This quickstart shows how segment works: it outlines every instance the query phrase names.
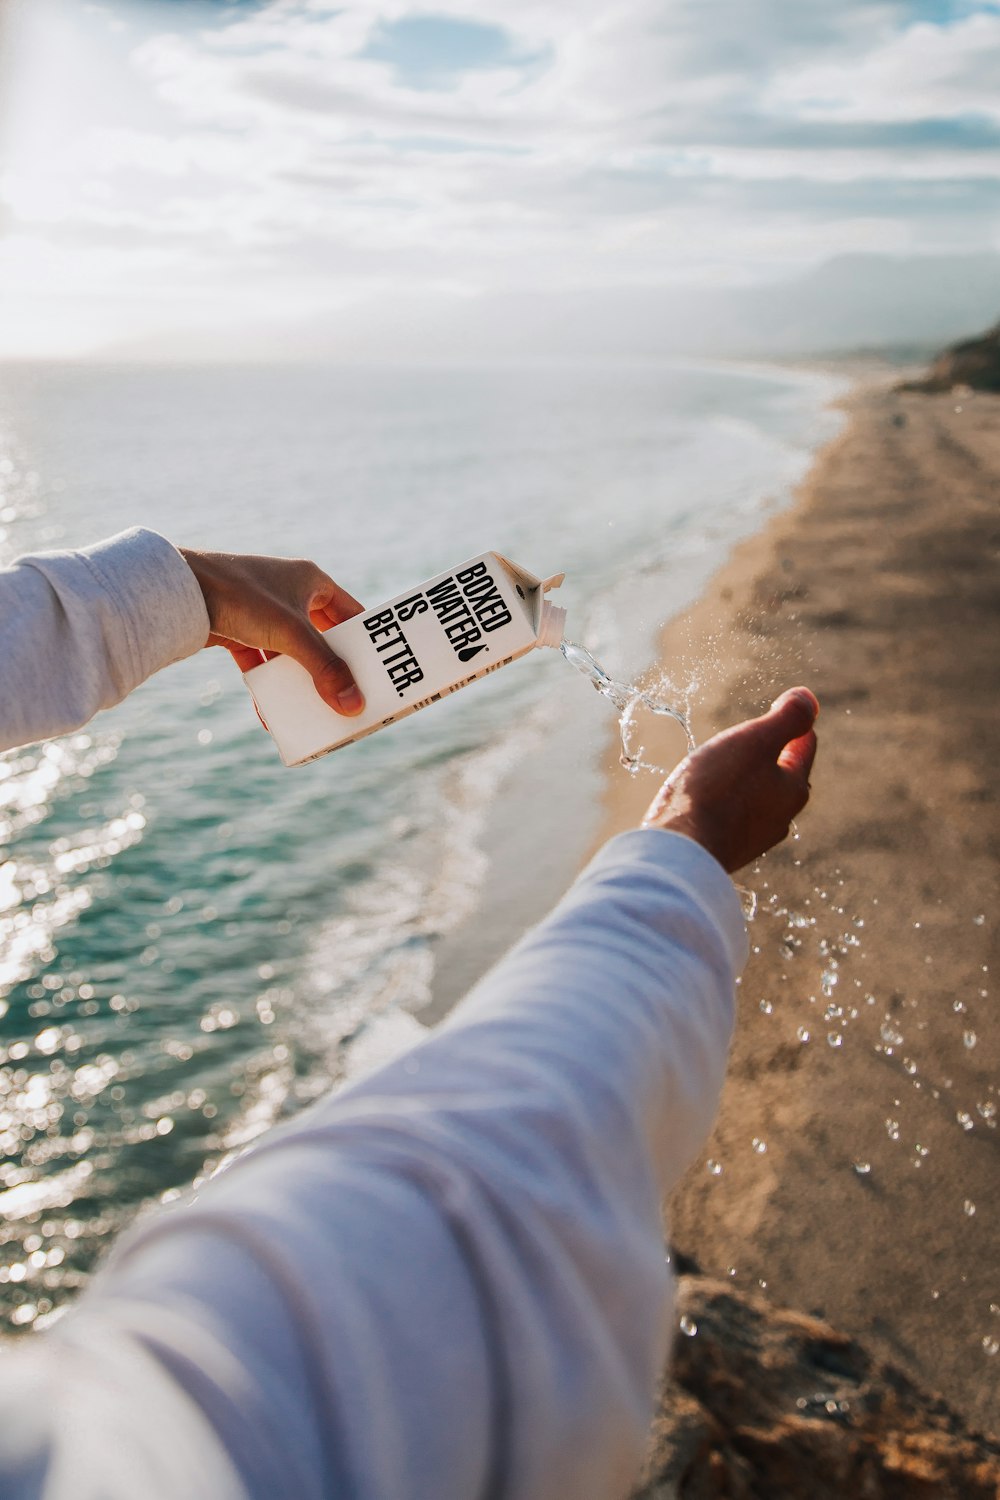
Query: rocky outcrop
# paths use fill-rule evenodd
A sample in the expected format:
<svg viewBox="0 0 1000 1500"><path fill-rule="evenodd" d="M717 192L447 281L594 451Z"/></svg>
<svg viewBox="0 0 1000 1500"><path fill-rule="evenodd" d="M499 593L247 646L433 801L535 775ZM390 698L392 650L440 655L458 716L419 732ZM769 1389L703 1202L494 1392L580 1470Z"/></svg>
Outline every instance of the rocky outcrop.
<svg viewBox="0 0 1000 1500"><path fill-rule="evenodd" d="M653 1443L643 1480L632 1500L997 1500L1000 1495L1000 1443L970 1432L942 1400L919 1390L900 1370L873 1357L861 1345L820 1320L773 1307L726 1284L698 1276L681 1276L678 1291L679 1330L671 1370L653 1430Z"/></svg>
<svg viewBox="0 0 1000 1500"><path fill-rule="evenodd" d="M946 349L934 360L925 377L899 386L903 390L931 393L951 390L956 387L965 387L974 390L1000 392L1000 323L984 335L958 343Z"/></svg>

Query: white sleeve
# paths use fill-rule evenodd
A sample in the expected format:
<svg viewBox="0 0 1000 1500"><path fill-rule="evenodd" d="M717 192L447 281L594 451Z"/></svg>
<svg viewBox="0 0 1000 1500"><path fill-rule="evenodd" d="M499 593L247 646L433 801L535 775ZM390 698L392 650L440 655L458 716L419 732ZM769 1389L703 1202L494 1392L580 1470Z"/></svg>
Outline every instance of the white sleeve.
<svg viewBox="0 0 1000 1500"><path fill-rule="evenodd" d="M210 629L202 591L179 551L153 531L137 528L78 552L51 552L22 557L0 573L0 751L66 732L85 724L98 710L114 705L154 672L204 646Z"/></svg>
<svg viewBox="0 0 1000 1500"><path fill-rule="evenodd" d="M11 1500L35 1500L29 1474L40 1449L63 1482L44 1489L45 1500L169 1500L331 1500L587 1499L625 1494L637 1471L668 1342L672 1287L662 1236L661 1201L706 1136L718 1101L732 1021L734 976L746 953L742 917L732 884L709 854L681 836L646 830L613 839L558 906L423 1045L293 1121L208 1183L188 1205L155 1213L125 1241L70 1314L35 1341L19 1374L17 1352L0 1362L0 1492Z"/></svg>

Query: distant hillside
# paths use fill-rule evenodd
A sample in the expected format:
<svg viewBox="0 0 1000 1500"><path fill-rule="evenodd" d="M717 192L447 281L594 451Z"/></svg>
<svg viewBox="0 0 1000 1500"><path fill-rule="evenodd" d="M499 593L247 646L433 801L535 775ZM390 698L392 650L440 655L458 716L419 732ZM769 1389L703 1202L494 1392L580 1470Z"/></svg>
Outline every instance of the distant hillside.
<svg viewBox="0 0 1000 1500"><path fill-rule="evenodd" d="M985 391L1000 392L1000 323L979 337L957 343L944 350L932 363L926 378L906 383L900 388L930 393L950 390L958 385Z"/></svg>
<svg viewBox="0 0 1000 1500"><path fill-rule="evenodd" d="M430 290L375 296L335 310L318 307L308 320L244 322L226 328L165 330L101 351L111 359L181 359L349 362L354 360L483 362L529 358L623 358L811 356L906 346L927 351L979 330L995 317L1000 299L1000 255L986 254L895 257L866 254L839 256L802 275L755 285L637 285L582 288L493 290L471 295Z"/></svg>

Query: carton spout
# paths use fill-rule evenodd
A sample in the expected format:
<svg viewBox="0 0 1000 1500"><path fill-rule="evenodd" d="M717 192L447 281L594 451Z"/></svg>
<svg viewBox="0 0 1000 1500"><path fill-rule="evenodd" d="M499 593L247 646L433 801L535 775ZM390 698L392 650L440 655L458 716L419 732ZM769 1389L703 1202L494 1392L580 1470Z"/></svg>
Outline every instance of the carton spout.
<svg viewBox="0 0 1000 1500"><path fill-rule="evenodd" d="M543 599L541 609L537 645L558 649L562 643L565 631L566 609Z"/></svg>

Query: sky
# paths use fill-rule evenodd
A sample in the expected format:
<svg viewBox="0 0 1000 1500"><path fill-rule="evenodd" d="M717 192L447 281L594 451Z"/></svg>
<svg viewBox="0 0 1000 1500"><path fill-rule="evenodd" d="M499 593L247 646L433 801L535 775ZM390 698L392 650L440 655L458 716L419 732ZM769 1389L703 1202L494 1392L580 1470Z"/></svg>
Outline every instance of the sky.
<svg viewBox="0 0 1000 1500"><path fill-rule="evenodd" d="M804 276L838 255L949 256L1000 249L1000 0L497 0L272 0L268 3L192 0L0 0L0 356L74 356L124 349L293 351L316 326L350 328L354 348L391 344L392 323L426 310L576 297L578 306L611 307L618 292L701 296Z"/></svg>

